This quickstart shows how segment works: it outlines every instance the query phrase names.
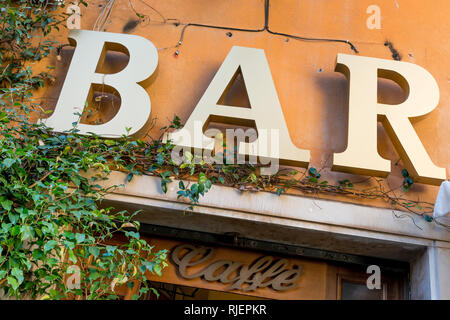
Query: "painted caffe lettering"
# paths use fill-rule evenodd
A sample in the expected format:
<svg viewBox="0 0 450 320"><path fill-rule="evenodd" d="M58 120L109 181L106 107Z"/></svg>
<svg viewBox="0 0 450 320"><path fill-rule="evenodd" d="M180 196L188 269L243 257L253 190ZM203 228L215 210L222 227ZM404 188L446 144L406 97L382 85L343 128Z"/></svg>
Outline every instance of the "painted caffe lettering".
<svg viewBox="0 0 450 320"><path fill-rule="evenodd" d="M175 247L172 251L171 258L176 265L180 276L186 279L201 278L207 281L212 282L218 281L223 284L230 284L225 290L239 290L247 292L255 290L259 288L269 287L277 291L282 291L291 289L297 286L297 282L302 272L303 266L293 266L293 268L288 268L289 262L286 258L277 260L270 256L263 256L255 260L248 265L242 262L227 260L213 260L214 254L214 249L209 247L188 245L186 244ZM207 265L199 271L193 273L189 272L190 268L203 265Z"/></svg>
<svg viewBox="0 0 450 320"><path fill-rule="evenodd" d="M379 155L377 148L377 121L382 123L396 150L417 182L439 185L446 177L446 169L434 164L416 132L410 120L427 115L435 109L439 102L439 88L433 76L425 69L412 63L338 53L334 71L344 74L348 80L348 122L347 147L345 151L333 154L332 170L357 174L385 177L391 172L391 162ZM204 131L210 121L232 124L254 123L259 136L252 142L241 141L237 147L238 156L258 157L261 162L265 159L275 159L283 164L307 167L310 161L310 151L295 145L291 140L264 50L261 49L233 46L182 129L169 134L168 138L177 146L191 150L204 150L209 152L213 150L214 138L207 136ZM150 41L141 36L82 30L70 30L69 40L76 48L53 114L43 121L55 131L62 132L71 129L82 113L87 99L91 96L95 86L106 85L120 95L121 105L117 114L107 122L100 125L77 123L77 128L81 134L94 133L103 137L119 137L124 134L135 134L144 128L150 117L151 105L149 96L144 88L158 65L158 52ZM229 88L239 69L244 79L251 108L227 106L217 103ZM407 94L407 99L400 104L390 105L379 103L377 99L377 81L379 77L389 79L400 85ZM97 73L97 66L104 62L106 50L122 51L130 56L128 65L121 71L111 74ZM269 131L277 144L269 149L265 141Z"/></svg>

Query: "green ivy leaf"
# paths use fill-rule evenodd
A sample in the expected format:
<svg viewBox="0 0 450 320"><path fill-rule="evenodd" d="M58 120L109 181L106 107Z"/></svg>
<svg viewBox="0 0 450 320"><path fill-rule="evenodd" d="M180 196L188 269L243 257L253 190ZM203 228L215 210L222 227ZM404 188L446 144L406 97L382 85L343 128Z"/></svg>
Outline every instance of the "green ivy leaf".
<svg viewBox="0 0 450 320"><path fill-rule="evenodd" d="M0 203L5 210L10 211L13 204L13 201L3 198L4 199L0 201Z"/></svg>
<svg viewBox="0 0 450 320"><path fill-rule="evenodd" d="M35 235L33 227L32 227L28 225L24 225L26 226L22 226L20 230L22 234L22 240L32 239L34 236Z"/></svg>
<svg viewBox="0 0 450 320"><path fill-rule="evenodd" d="M19 234L20 232L21 227L18 225L14 226L11 230L11 234L13 237Z"/></svg>
<svg viewBox="0 0 450 320"><path fill-rule="evenodd" d="M23 271L21 269L17 268L12 268L11 271L11 275L14 276L17 281L18 285L20 285L23 281L24 280Z"/></svg>
<svg viewBox="0 0 450 320"><path fill-rule="evenodd" d="M78 244L83 243L85 239L85 234L81 233L76 233L75 236L75 238Z"/></svg>
<svg viewBox="0 0 450 320"><path fill-rule="evenodd" d="M206 175L202 172L200 172L199 175L198 181L200 184L204 184L205 183L207 179Z"/></svg>
<svg viewBox="0 0 450 320"><path fill-rule="evenodd" d="M163 192L166 193L167 193L167 185L166 181L162 180L164 181L161 181L161 187Z"/></svg>
<svg viewBox="0 0 450 320"><path fill-rule="evenodd" d="M75 263L73 264L77 263L77 259L72 249L68 249L69 260L73 263Z"/></svg>
<svg viewBox="0 0 450 320"><path fill-rule="evenodd" d="M407 176L408 178L409 174L407 170L405 169L404 168L401 172L402 176L406 178Z"/></svg>
<svg viewBox="0 0 450 320"><path fill-rule="evenodd" d="M100 248L98 247L89 247L88 249L89 253L95 257L96 259L99 256L100 252Z"/></svg>
<svg viewBox="0 0 450 320"><path fill-rule="evenodd" d="M19 215L14 213L10 211L8 214L9 219L12 224L16 224L19 218Z"/></svg>
<svg viewBox="0 0 450 320"><path fill-rule="evenodd" d="M127 176L127 182L130 182L132 180L134 175L132 174L134 173L129 173Z"/></svg>
<svg viewBox="0 0 450 320"><path fill-rule="evenodd" d="M4 162L2 162L4 167L9 168L17 161L15 159L7 158L2 161Z"/></svg>
<svg viewBox="0 0 450 320"><path fill-rule="evenodd" d="M49 251L53 249L58 243L56 240L49 240L46 244L45 242L44 249L44 253Z"/></svg>
<svg viewBox="0 0 450 320"><path fill-rule="evenodd" d="M318 183L318 179L315 177L309 177L309 181L313 183Z"/></svg>
<svg viewBox="0 0 450 320"><path fill-rule="evenodd" d="M7 276L7 281L10 286L11 286L13 290L17 290L17 289L19 286L18 280L13 277L9 276L8 278Z"/></svg>
<svg viewBox="0 0 450 320"><path fill-rule="evenodd" d="M163 275L162 274L161 269L161 265L157 264L153 267L155 268L153 269L155 273L159 276Z"/></svg>

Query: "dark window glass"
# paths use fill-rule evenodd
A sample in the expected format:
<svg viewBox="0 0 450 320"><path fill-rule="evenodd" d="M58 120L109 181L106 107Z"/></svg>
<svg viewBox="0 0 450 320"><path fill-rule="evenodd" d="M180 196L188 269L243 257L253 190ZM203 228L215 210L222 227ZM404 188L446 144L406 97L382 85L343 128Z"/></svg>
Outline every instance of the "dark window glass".
<svg viewBox="0 0 450 320"><path fill-rule="evenodd" d="M356 283L342 280L342 284L341 299L344 300L383 300L383 289L374 289L372 290L368 289L365 283Z"/></svg>

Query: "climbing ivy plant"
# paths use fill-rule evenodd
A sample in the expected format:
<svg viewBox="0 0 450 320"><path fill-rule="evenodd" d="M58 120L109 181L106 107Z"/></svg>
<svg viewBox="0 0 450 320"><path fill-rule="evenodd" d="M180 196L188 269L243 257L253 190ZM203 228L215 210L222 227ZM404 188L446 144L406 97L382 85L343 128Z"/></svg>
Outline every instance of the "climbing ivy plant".
<svg viewBox="0 0 450 320"><path fill-rule="evenodd" d="M31 121L42 108L33 102L33 90L46 84L52 78L49 72L33 73L33 64L50 54L57 44L46 39L51 30L58 28L66 17L61 11L62 3L40 0L28 0L12 1L0 0L0 159L0 290L8 297L52 299L80 298L85 299L118 299L117 287L126 283L131 286L143 279L147 272L160 274L166 265L166 250L157 251L139 235L139 224L134 218L137 213L118 212L101 205L103 197L111 189L100 186L99 182L107 177L112 166L133 172L133 167L129 165L138 142L124 138L117 140L103 140L93 136L80 136L75 128L64 134L55 134L43 125ZM144 282L133 298L137 297L153 288L148 288ZM119 246L110 241L117 234L122 234L123 241ZM94 170L92 177L85 174L89 170Z"/></svg>

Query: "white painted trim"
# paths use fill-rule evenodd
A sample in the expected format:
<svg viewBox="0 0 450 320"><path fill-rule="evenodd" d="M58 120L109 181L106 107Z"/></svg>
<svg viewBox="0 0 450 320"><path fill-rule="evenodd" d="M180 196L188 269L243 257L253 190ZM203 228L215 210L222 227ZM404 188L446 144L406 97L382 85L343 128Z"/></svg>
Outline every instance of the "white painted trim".
<svg viewBox="0 0 450 320"><path fill-rule="evenodd" d="M433 241L433 245L428 248L429 255L428 255L430 282L430 288L431 300L439 300L440 298L439 279L438 262L438 258L437 249L435 241Z"/></svg>
<svg viewBox="0 0 450 320"><path fill-rule="evenodd" d="M398 219L393 216L392 210L328 200L318 199L292 195L278 195L267 192L241 192L231 188L217 185L213 185L211 189L200 201L200 205L195 208L196 212L208 215L212 215L293 226L323 231L359 235L377 239L382 239L431 246L433 240L437 240L436 245L439 247L450 248L450 233L444 228L414 216L417 224L421 226L422 230L416 227L410 219ZM177 200L176 188L178 181L169 184L167 195L161 191L159 178L150 176L135 176L131 182L126 183L125 187L119 187L106 198L126 202L137 203L180 211L184 210L187 206L185 202ZM126 174L119 172L112 172L105 185L117 185L124 184L126 180ZM397 211L398 215L405 213Z"/></svg>

